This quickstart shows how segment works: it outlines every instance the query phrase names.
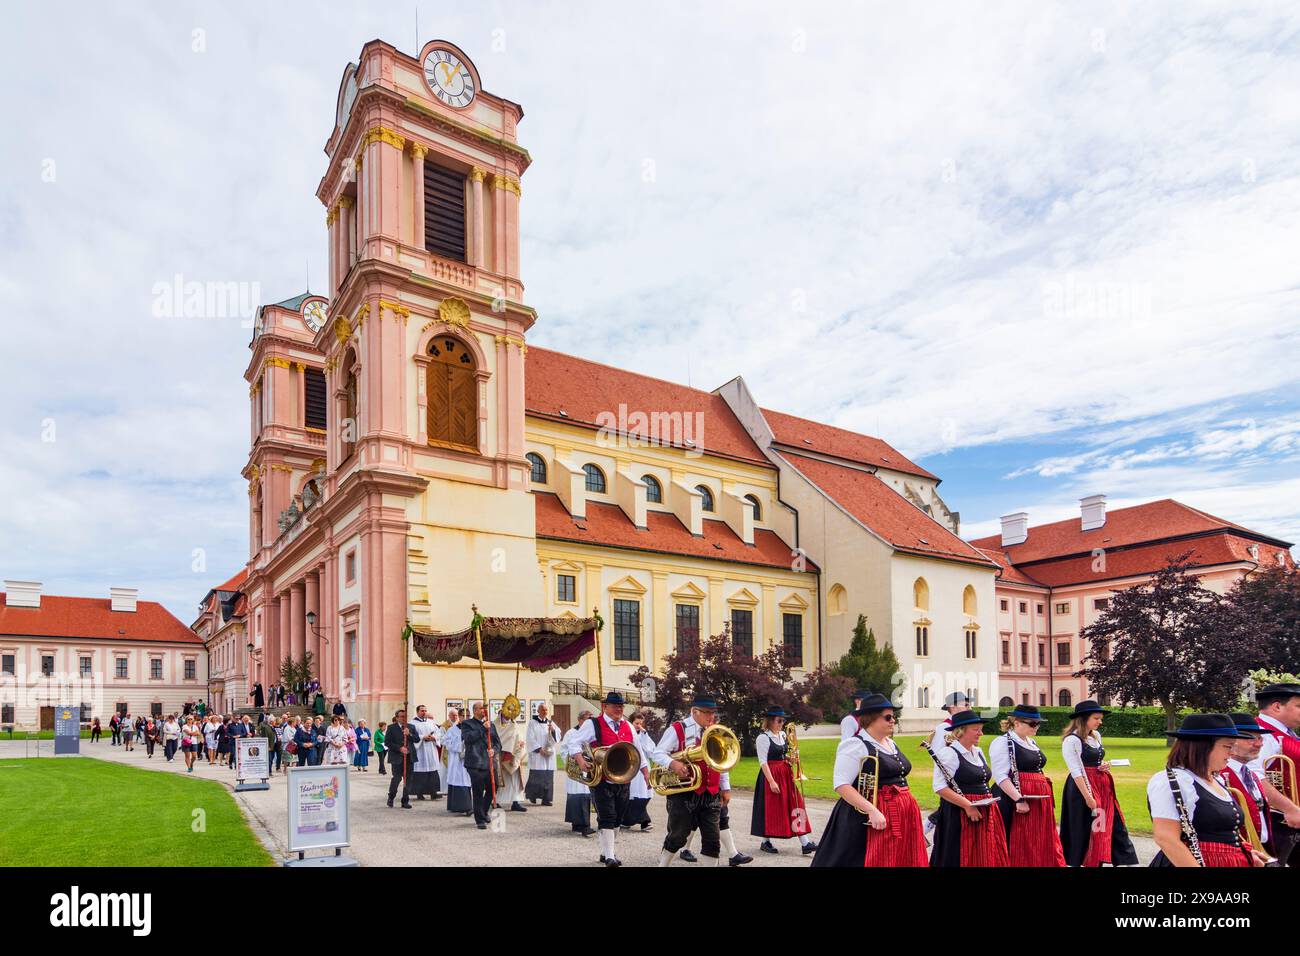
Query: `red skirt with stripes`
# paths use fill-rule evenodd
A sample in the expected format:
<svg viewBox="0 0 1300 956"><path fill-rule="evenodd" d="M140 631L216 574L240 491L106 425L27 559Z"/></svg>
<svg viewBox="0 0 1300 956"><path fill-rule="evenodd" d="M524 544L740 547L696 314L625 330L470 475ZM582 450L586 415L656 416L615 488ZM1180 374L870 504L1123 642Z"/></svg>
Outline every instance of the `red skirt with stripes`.
<svg viewBox="0 0 1300 956"><path fill-rule="evenodd" d="M1112 864L1112 838L1115 816L1124 819L1116 797L1113 778L1108 771L1100 767L1085 767L1087 780L1104 822L1104 830L1099 833L1094 831L1089 842L1087 854L1082 865L1086 867L1098 867L1104 864Z"/></svg>
<svg viewBox="0 0 1300 956"><path fill-rule="evenodd" d="M1020 867L1065 867L1065 862L1056 823L1054 797L1050 781L1043 773L1019 773L1020 792L1027 796L1044 795L1045 799L1028 800L1029 813L1012 813L1008 838L1010 865Z"/></svg>
<svg viewBox="0 0 1300 956"><path fill-rule="evenodd" d="M1246 851L1243 847L1224 843L1203 841L1199 843L1202 858L1206 867L1227 867L1231 868L1248 867L1252 865Z"/></svg>
<svg viewBox="0 0 1300 956"><path fill-rule="evenodd" d="M961 867L1006 867L1011 865L1000 808L995 803L979 807L982 819L978 822L973 822L962 811L961 842Z"/></svg>
<svg viewBox="0 0 1300 956"><path fill-rule="evenodd" d="M868 828L864 865L868 867L927 867L928 863L920 809L909 789L893 786L880 787L875 805L887 818L887 826L882 830Z"/></svg>
<svg viewBox="0 0 1300 956"><path fill-rule="evenodd" d="M761 835L767 838L788 838L811 833L811 827L802 794L789 764L783 760L768 762L767 766L779 788L779 793L772 793L761 768L756 782L755 801L756 810L761 803L762 817L761 834L757 832L758 827L751 827L752 835Z"/></svg>

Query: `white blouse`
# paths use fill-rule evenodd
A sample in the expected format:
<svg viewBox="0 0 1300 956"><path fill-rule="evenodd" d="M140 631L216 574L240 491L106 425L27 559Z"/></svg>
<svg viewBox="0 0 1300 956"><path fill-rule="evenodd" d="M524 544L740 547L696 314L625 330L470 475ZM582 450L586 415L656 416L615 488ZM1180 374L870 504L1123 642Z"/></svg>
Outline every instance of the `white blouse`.
<svg viewBox="0 0 1300 956"><path fill-rule="evenodd" d="M756 752L757 758L760 764L768 762L767 755L773 742L784 746L786 739L786 735L784 731L780 731L773 733L770 731L763 731L756 739Z"/></svg>
<svg viewBox="0 0 1300 956"><path fill-rule="evenodd" d="M1075 777L1086 777L1086 771L1082 761L1082 742L1077 734L1070 734L1062 740L1062 752L1064 761L1071 775ZM1099 733L1093 733L1088 737L1090 745L1097 747L1101 747L1101 738Z"/></svg>
<svg viewBox="0 0 1300 956"><path fill-rule="evenodd" d="M1180 820L1170 784L1166 772L1162 770L1151 777L1146 790L1152 819ZM1189 771L1183 768L1175 768L1174 773L1179 783L1183 801L1189 818L1194 814L1199 797L1199 793L1194 785L1197 778ZM1209 793L1227 803L1235 802L1229 793L1219 796L1205 780L1199 781Z"/></svg>

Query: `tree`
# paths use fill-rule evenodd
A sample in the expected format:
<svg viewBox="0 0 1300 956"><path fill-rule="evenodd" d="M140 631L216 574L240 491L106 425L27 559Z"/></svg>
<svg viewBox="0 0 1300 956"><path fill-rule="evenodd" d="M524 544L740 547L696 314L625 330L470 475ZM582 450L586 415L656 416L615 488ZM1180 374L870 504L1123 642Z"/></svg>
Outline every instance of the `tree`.
<svg viewBox="0 0 1300 956"><path fill-rule="evenodd" d="M1265 670L1286 672L1294 669L1300 661L1300 574L1288 568L1275 566L1250 573L1237 580L1228 594L1228 602L1237 615L1236 625L1243 629L1255 648L1253 654L1257 667Z"/></svg>
<svg viewBox="0 0 1300 956"><path fill-rule="evenodd" d="M1243 680L1252 666L1251 649L1243 630L1235 625L1235 613L1225 598L1202 586L1187 564L1190 552L1173 559L1146 583L1115 592L1106 612L1080 632L1090 647L1074 677L1085 677L1095 694L1132 704L1157 703L1165 710L1167 730L1175 729L1179 709L1227 711L1238 701Z"/></svg>
<svg viewBox="0 0 1300 956"><path fill-rule="evenodd" d="M303 656L296 660L291 656L286 656L280 666L280 678L288 688L292 688L301 683L308 683L313 679L314 655L309 651L305 651Z"/></svg>
<svg viewBox="0 0 1300 956"><path fill-rule="evenodd" d="M830 667L832 672L848 679L853 686L848 688L850 695L854 689L865 689L883 694L893 699L896 690L900 690L904 682L899 662L891 646L878 647L872 629L868 627L866 616L859 614L853 633L853 637L848 652ZM841 706L848 703L847 699L840 702Z"/></svg>
<svg viewBox="0 0 1300 956"><path fill-rule="evenodd" d="M665 657L661 676L652 675L648 667L642 666L629 678L632 684L644 690L649 682L653 681L656 708L664 709L667 723L689 716L690 704L697 692L710 693L718 702L718 722L732 729L740 740L744 753L752 753L765 709L774 704L782 706L794 722L806 726L821 720L822 711L806 702L806 685L792 683L792 673L781 646L776 645L757 657L735 648L728 624L722 634L695 641L682 641L678 651ZM660 734L664 725L656 718L649 729L653 736Z"/></svg>

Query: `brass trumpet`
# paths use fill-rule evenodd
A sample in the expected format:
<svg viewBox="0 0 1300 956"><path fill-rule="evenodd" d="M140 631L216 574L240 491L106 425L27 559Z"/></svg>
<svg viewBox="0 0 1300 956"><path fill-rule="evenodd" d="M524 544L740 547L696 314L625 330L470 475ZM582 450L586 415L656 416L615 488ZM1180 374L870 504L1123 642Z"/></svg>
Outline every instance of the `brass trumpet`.
<svg viewBox="0 0 1300 956"><path fill-rule="evenodd" d="M609 746L593 748L585 741L582 747L582 754L589 763L589 770L583 771L574 756L566 756L565 768L568 778L589 787L594 787L604 781L619 785L629 783L640 769L641 758L638 748L630 742L620 741Z"/></svg>
<svg viewBox="0 0 1300 956"><path fill-rule="evenodd" d="M878 794L880 773L879 772L880 758L873 754L868 754L862 759L857 780L857 791L875 807ZM860 814L868 811L859 810Z"/></svg>
<svg viewBox="0 0 1300 956"><path fill-rule="evenodd" d="M671 754L671 759L685 763L691 768L691 776L684 781L668 766L651 768L649 783L657 794L668 796L698 789L703 779L701 764L718 773L729 772L740 759L740 743L734 732L722 725L713 725L704 729L696 746Z"/></svg>
<svg viewBox="0 0 1300 956"><path fill-rule="evenodd" d="M1280 753L1267 758L1263 763L1264 775L1268 782L1291 800L1295 800L1300 793L1297 789L1297 771L1295 761L1289 756ZM1275 769L1271 769L1271 765L1277 760L1281 764Z"/></svg>

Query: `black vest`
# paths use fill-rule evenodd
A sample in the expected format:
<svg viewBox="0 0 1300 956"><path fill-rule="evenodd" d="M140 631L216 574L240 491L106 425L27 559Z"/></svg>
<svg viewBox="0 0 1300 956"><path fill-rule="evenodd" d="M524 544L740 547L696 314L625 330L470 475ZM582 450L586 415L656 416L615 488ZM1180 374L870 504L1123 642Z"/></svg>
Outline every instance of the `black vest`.
<svg viewBox="0 0 1300 956"><path fill-rule="evenodd" d="M1104 759L1105 751L1104 745L1095 747L1091 746L1087 739L1081 737L1082 750L1081 759L1083 766L1088 767L1100 767Z"/></svg>
<svg viewBox="0 0 1300 956"><path fill-rule="evenodd" d="M890 786L908 788L907 778L913 766L900 749L896 754L891 754L875 745L873 741L863 738L869 754L879 758L879 786Z"/></svg>
<svg viewBox="0 0 1300 956"><path fill-rule="evenodd" d="M1015 752L1015 765L1018 773L1041 773L1046 766L1047 758L1041 749L1035 750L1021 745L1018 741L1012 740ZM1005 748L1008 739L1005 735L1000 745Z"/></svg>
<svg viewBox="0 0 1300 956"><path fill-rule="evenodd" d="M787 751L787 744L779 742L772 736L767 735L769 740L769 747L767 757L767 762L780 762L784 761Z"/></svg>
<svg viewBox="0 0 1300 956"><path fill-rule="evenodd" d="M1198 781L1194 781L1198 799L1192 817L1192 823L1199 841L1235 845L1240 845L1238 830L1242 823L1241 813L1235 801L1226 802L1215 795Z"/></svg>
<svg viewBox="0 0 1300 956"><path fill-rule="evenodd" d="M991 771L987 765L976 765L962 755L962 751L953 746L954 751L958 756L958 768L954 775L954 781L963 795L989 795L988 785L991 778Z"/></svg>

